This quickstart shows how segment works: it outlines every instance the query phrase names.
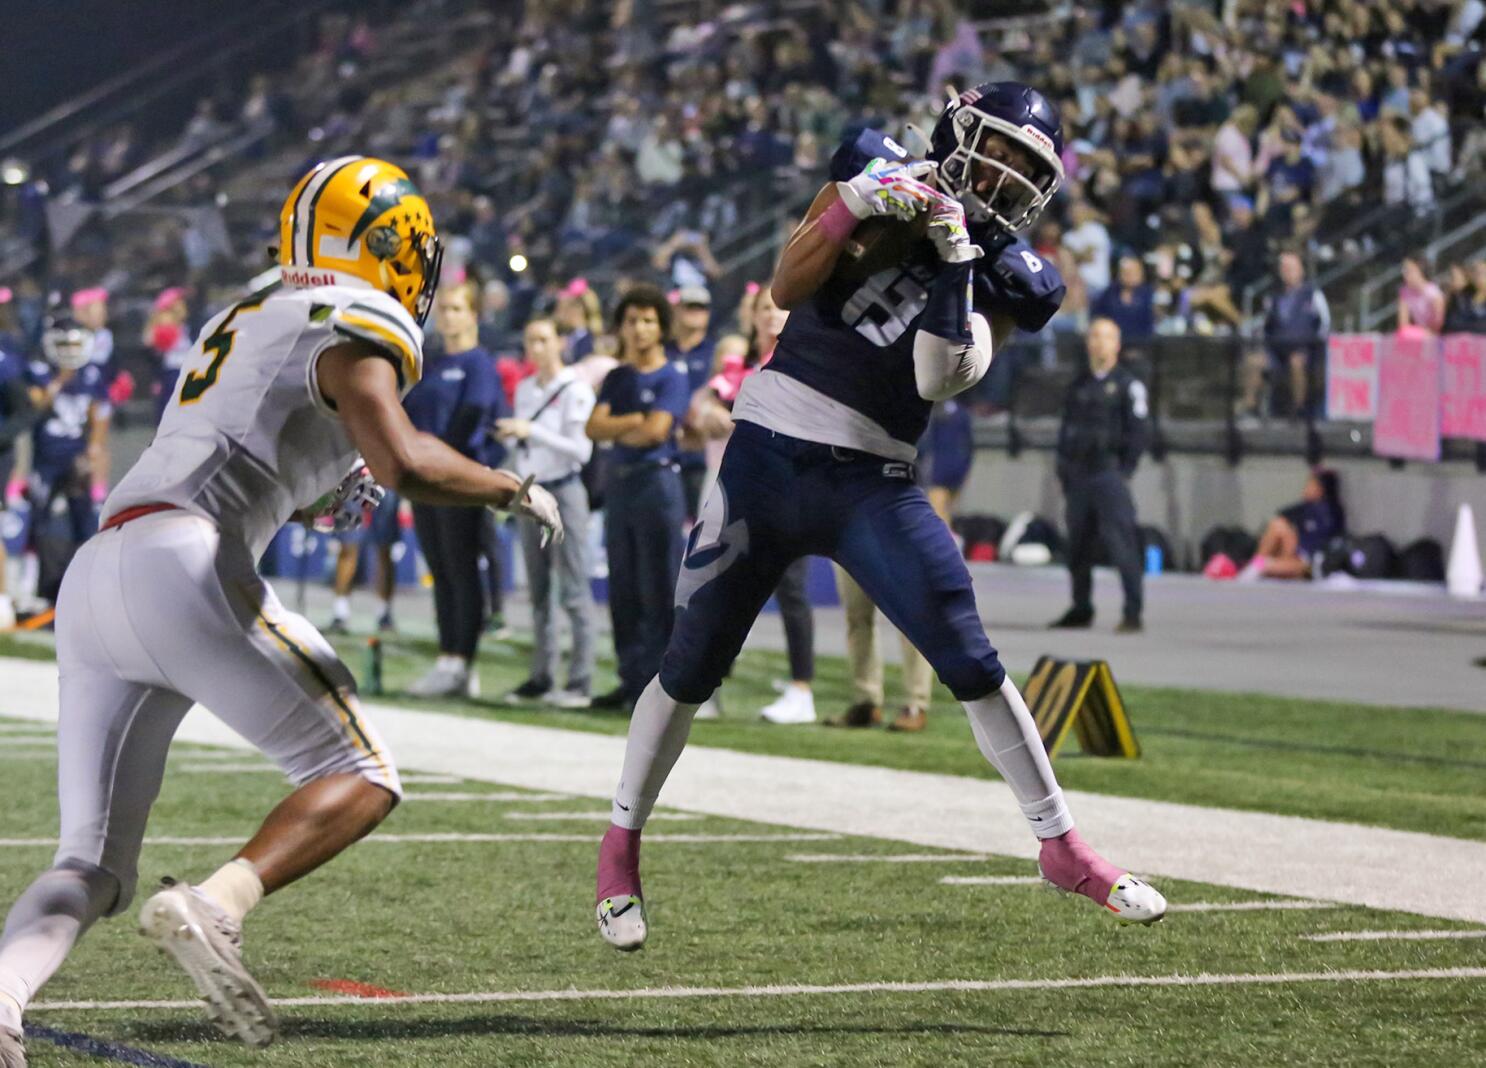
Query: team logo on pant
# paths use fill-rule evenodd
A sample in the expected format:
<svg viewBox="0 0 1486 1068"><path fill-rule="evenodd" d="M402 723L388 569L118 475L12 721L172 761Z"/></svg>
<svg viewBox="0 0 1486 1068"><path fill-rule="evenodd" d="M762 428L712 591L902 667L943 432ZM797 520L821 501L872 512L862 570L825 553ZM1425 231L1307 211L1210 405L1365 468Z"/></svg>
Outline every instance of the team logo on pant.
<svg viewBox="0 0 1486 1068"><path fill-rule="evenodd" d="M746 519L728 522L729 510L725 485L719 480L707 496L697 522L690 535L686 552L677 582L675 607L678 611L686 607L692 595L709 581L725 572L749 547L749 535Z"/></svg>

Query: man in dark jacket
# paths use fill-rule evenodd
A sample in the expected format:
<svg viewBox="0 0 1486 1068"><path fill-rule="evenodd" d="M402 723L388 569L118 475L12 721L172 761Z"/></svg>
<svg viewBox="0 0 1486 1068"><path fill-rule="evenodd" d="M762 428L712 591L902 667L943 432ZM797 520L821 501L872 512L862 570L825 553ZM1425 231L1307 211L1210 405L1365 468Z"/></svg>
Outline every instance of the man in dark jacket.
<svg viewBox="0 0 1486 1068"><path fill-rule="evenodd" d="M1066 395L1057 448L1057 472L1065 493L1073 606L1051 626L1055 628L1085 628L1093 624L1092 573L1096 535L1101 536L1121 577L1124 593L1124 612L1117 633L1133 633L1142 630L1143 593L1142 554L1134 503L1127 484L1147 443L1149 408L1145 384L1118 361L1122 334L1115 321L1103 317L1092 320L1086 340L1089 369L1074 380Z"/></svg>

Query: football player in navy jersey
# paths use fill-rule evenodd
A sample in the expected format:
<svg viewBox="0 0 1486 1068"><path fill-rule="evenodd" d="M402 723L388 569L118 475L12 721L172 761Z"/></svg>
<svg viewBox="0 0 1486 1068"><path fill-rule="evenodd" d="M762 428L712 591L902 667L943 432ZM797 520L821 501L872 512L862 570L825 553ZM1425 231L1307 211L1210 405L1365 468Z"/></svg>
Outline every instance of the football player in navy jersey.
<svg viewBox="0 0 1486 1068"><path fill-rule="evenodd" d="M1061 889L1082 893L1127 922L1150 923L1164 915L1166 901L1155 889L1099 856L1077 834L1031 715L983 631L967 569L951 534L915 483L913 464L933 403L969 390L985 374L996 346L1016 327L1035 332L1058 310L1065 289L1056 269L1014 234L1033 223L1063 180L1059 115L1039 92L1014 82L984 84L950 101L933 128L929 160L913 162L893 140L866 130L835 152L830 178L785 246L771 290L790 315L770 364L744 384L733 411L736 428L690 539L676 587L676 620L659 673L646 687L633 713L626 755L598 865L597 919L602 937L618 949L637 949L647 934L638 863L641 829L687 737L693 715L722 679L785 567L804 554L826 555L837 561L927 658L967 711L978 747L1006 781L1040 843L1042 875ZM858 223L882 214L911 219L926 212L929 241L916 242L901 263L857 281L835 268Z"/></svg>

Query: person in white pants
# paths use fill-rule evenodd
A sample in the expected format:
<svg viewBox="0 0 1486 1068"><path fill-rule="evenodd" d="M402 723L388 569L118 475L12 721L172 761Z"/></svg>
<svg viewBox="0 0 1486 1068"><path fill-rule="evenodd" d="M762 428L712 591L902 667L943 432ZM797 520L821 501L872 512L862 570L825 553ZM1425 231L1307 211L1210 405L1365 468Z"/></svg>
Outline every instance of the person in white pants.
<svg viewBox="0 0 1486 1068"><path fill-rule="evenodd" d="M140 929L188 973L221 1031L256 1046L273 1040L275 1013L241 957L241 921L260 899L325 863L380 823L401 796L394 761L360 708L351 674L308 621L284 609L254 567L275 532L290 518L325 517L342 530L381 494L373 479L414 499L511 508L561 532L554 502L538 488L467 459L409 424L400 398L422 375L422 323L438 279L439 245L427 205L400 168L364 156L322 162L296 185L281 213L280 281L209 320L165 409L157 437L105 503L103 529L79 550L64 580L58 603L60 845L53 863L11 907L0 941L0 1068L26 1065L20 1025L25 1008L94 920L126 910L132 898L146 819L160 786L171 738L191 704L199 702L274 760L296 786L233 859L199 885L170 882L142 906Z"/></svg>

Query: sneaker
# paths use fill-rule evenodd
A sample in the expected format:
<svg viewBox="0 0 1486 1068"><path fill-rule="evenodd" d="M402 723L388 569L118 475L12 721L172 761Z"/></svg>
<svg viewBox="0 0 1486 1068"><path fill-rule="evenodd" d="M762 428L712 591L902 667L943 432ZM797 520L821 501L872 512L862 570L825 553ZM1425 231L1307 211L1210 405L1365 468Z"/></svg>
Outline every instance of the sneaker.
<svg viewBox="0 0 1486 1068"><path fill-rule="evenodd" d="M241 958L241 926L195 887L167 880L160 891L145 902L140 914L140 932L174 960L192 980L205 1003L208 1017L221 1032L254 1047L269 1046L278 1031L278 1021L262 988L243 965Z"/></svg>
<svg viewBox="0 0 1486 1068"><path fill-rule="evenodd" d="M508 626L502 615L492 615L486 626L486 633L492 640L501 641L511 638L514 634L513 629Z"/></svg>
<svg viewBox="0 0 1486 1068"><path fill-rule="evenodd" d="M634 702L621 686L611 691L591 699L590 706L595 709L609 711L623 711L631 709Z"/></svg>
<svg viewBox="0 0 1486 1068"><path fill-rule="evenodd" d="M1071 608L1060 617L1048 625L1049 629L1086 629L1092 626L1094 615L1092 611Z"/></svg>
<svg viewBox="0 0 1486 1068"><path fill-rule="evenodd" d="M395 620L390 610L380 615L377 622L377 629L379 633L386 634L395 634L397 631Z"/></svg>
<svg viewBox="0 0 1486 1068"><path fill-rule="evenodd" d="M1146 882L1112 865L1101 857L1081 838L1075 829L1057 838L1042 840L1038 866L1043 878L1061 890L1082 895L1109 910L1123 924L1150 924L1163 919L1167 906L1164 896Z"/></svg>
<svg viewBox="0 0 1486 1068"><path fill-rule="evenodd" d="M714 692L708 699L699 706L694 714L694 720L716 721L722 718L722 708L719 690Z"/></svg>
<svg viewBox="0 0 1486 1068"><path fill-rule="evenodd" d="M409 686L407 692L411 695L420 697L478 696L478 676L463 662L456 658L448 659L441 658L430 671Z"/></svg>
<svg viewBox="0 0 1486 1068"><path fill-rule="evenodd" d="M0 1027L0 1068L27 1068L27 1061L23 1038L22 1034L8 1027Z"/></svg>
<svg viewBox="0 0 1486 1068"><path fill-rule="evenodd" d="M572 710L579 710L591 708L592 700L586 688L575 688L571 687L549 693L546 698L546 703L557 708Z"/></svg>
<svg viewBox="0 0 1486 1068"><path fill-rule="evenodd" d="M760 718L777 725L798 725L815 723L816 716L812 690L791 685L780 697L760 711Z"/></svg>
<svg viewBox="0 0 1486 1068"><path fill-rule="evenodd" d="M1143 621L1138 617L1125 617L1115 628L1114 633L1119 634L1133 634L1143 632Z"/></svg>
<svg viewBox="0 0 1486 1068"><path fill-rule="evenodd" d="M920 732L926 728L927 718L926 710L911 706L905 706L888 725L888 731L913 733Z"/></svg>
<svg viewBox="0 0 1486 1068"><path fill-rule="evenodd" d="M883 716L881 707L869 702L860 702L851 706L839 716L829 718L824 721L824 725L831 727L854 728L867 728L881 725Z"/></svg>
<svg viewBox="0 0 1486 1068"><path fill-rule="evenodd" d="M552 692L552 687L551 683L530 678L502 697L503 704L520 704L532 702L548 701Z"/></svg>
<svg viewBox="0 0 1486 1068"><path fill-rule="evenodd" d="M345 618L339 617L334 617L324 629L323 633L327 635L346 635L350 633L349 623Z"/></svg>

